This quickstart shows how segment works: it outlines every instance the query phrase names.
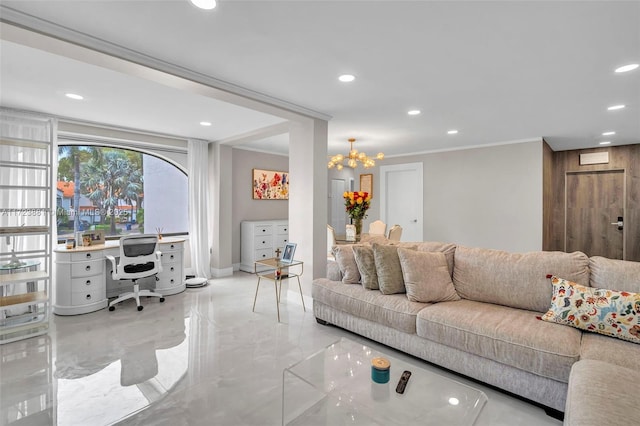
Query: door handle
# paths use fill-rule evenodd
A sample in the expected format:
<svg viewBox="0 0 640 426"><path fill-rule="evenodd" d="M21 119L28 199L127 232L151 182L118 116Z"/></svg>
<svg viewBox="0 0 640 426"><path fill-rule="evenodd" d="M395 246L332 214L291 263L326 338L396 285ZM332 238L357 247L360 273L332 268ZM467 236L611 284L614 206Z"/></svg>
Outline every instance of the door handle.
<svg viewBox="0 0 640 426"><path fill-rule="evenodd" d="M618 216L618 220L617 222L613 222L610 224L618 227L618 230L623 230L624 222L623 223L623 218L622 216Z"/></svg>
<svg viewBox="0 0 640 426"><path fill-rule="evenodd" d="M411 220L410 222L415 223L417 223L417 219L413 219L415 220Z"/></svg>

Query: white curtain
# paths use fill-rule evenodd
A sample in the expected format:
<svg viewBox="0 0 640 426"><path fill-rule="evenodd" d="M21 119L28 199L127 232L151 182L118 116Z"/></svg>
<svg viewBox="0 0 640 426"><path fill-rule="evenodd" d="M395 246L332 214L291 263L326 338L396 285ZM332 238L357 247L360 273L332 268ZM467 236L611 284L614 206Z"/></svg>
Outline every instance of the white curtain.
<svg viewBox="0 0 640 426"><path fill-rule="evenodd" d="M197 277L210 278L210 256L209 207L208 160L208 143L200 140L188 140L188 192L189 214L189 237L191 253L191 263L194 273Z"/></svg>

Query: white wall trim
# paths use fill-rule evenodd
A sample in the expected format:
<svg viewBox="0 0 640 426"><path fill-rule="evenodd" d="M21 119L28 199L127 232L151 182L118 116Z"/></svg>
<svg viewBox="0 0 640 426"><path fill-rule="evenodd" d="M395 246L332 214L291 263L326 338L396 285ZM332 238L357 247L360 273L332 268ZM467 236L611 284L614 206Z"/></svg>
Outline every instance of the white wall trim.
<svg viewBox="0 0 640 426"><path fill-rule="evenodd" d="M230 267L226 268L210 268L211 272L211 276L214 278L219 278L223 277L232 276L234 271L234 267Z"/></svg>
<svg viewBox="0 0 640 426"><path fill-rule="evenodd" d="M507 141L497 142L485 144L480 144L467 146L447 148L431 150L422 151L410 153L406 153L393 155L385 155L385 158L397 158L420 155L446 152L485 148L506 145L510 145L523 143L538 142L542 142L544 138L540 137L533 137L535 138L530 138Z"/></svg>

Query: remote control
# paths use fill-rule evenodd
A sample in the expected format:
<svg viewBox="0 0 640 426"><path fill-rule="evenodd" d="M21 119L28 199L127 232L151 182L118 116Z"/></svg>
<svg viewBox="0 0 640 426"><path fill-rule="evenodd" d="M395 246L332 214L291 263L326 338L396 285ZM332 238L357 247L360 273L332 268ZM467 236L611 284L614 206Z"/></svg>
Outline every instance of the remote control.
<svg viewBox="0 0 640 426"><path fill-rule="evenodd" d="M409 379L412 373L409 371L405 370L402 374L396 388L396 392L400 394L403 394L404 392Z"/></svg>

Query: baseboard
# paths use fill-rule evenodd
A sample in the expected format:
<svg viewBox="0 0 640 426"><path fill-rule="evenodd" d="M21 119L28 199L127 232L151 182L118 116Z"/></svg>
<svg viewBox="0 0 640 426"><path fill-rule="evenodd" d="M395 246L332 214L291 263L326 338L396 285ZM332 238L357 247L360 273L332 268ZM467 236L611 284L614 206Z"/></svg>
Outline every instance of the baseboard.
<svg viewBox="0 0 640 426"><path fill-rule="evenodd" d="M233 270L234 272L238 272L240 269L240 263L234 263L233 266Z"/></svg>
<svg viewBox="0 0 640 426"><path fill-rule="evenodd" d="M217 278L231 276L233 275L233 267L230 267L226 268L211 268L211 275L213 278Z"/></svg>

